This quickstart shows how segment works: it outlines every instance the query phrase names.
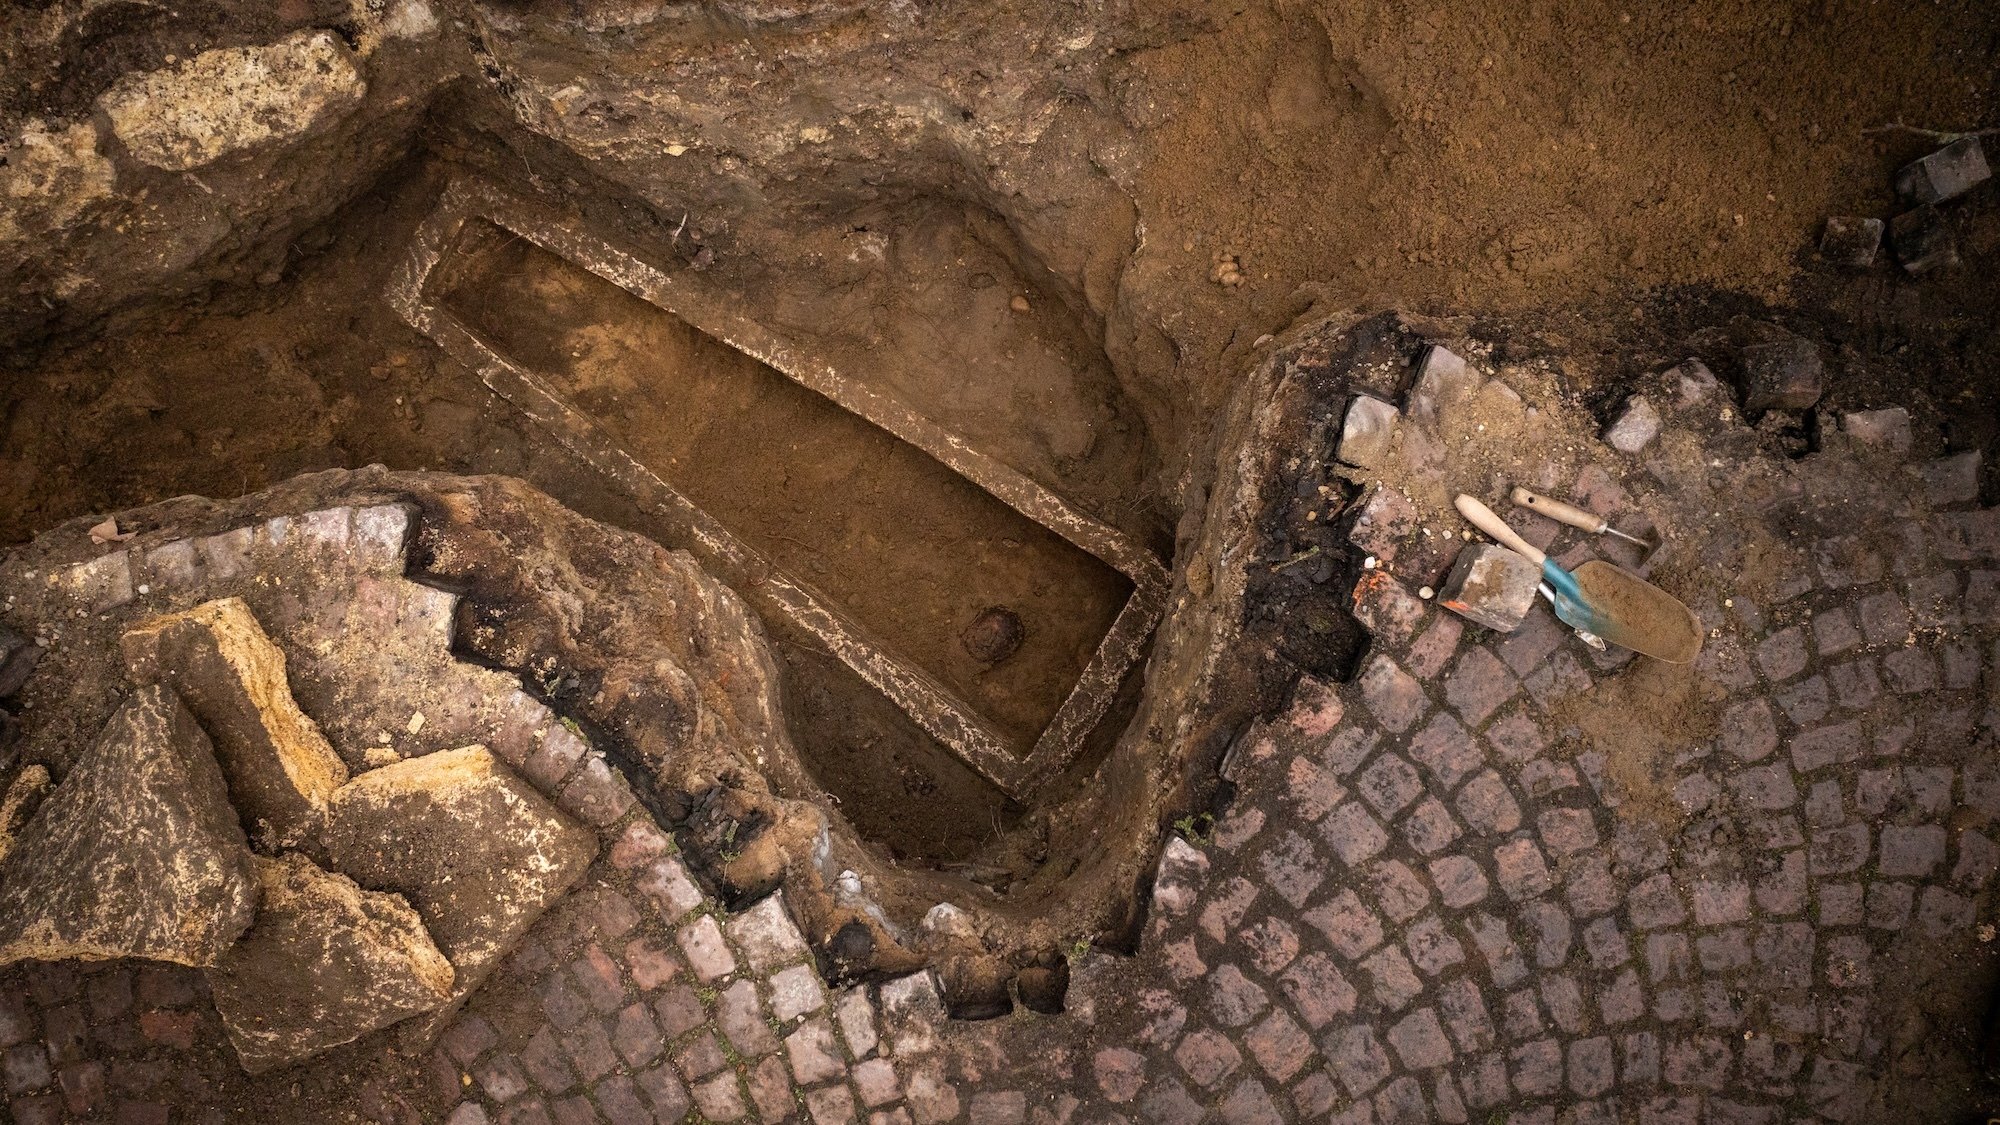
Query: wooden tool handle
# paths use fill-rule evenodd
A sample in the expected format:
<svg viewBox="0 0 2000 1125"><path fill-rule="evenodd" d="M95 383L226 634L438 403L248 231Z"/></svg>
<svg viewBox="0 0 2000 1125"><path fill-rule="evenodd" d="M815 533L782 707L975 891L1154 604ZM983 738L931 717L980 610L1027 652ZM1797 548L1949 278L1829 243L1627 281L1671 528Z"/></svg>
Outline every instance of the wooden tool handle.
<svg viewBox="0 0 2000 1125"><path fill-rule="evenodd" d="M1498 542L1524 556L1538 566L1542 565L1546 557L1544 553L1526 541L1481 501L1468 495L1460 494L1455 499L1454 504L1460 514L1482 532Z"/></svg>
<svg viewBox="0 0 2000 1125"><path fill-rule="evenodd" d="M1595 534L1602 534L1608 528L1608 521L1602 517L1583 509L1536 493L1521 487L1512 489L1511 498L1515 504L1528 508L1564 524Z"/></svg>

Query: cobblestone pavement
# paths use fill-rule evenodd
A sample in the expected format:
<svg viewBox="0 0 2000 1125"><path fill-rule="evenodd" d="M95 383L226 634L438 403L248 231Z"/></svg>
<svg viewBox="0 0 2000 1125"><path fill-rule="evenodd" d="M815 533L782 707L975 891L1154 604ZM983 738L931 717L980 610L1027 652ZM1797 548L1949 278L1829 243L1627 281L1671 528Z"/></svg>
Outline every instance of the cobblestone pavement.
<svg viewBox="0 0 2000 1125"><path fill-rule="evenodd" d="M1508 636L1466 625L1391 581L1370 584L1376 646L1352 685L1302 682L1289 711L1242 737L1224 768L1239 794L1221 822L1169 840L1137 957L1081 952L1064 1015L949 1022L926 974L861 988L827 989L778 896L732 917L705 900L648 814L620 798L586 885L546 917L426 1056L413 1065L380 1035L337 1053L292 1089L297 1117L515 1125L799 1119L818 1123L1323 1122L1882 1121L1911 1078L1964 1082L1971 1027L1984 995L1926 1007L1924 981L1987 982L1992 958L1980 935L1999 858L2000 766L1991 756L2000 656L2000 510L1976 507L1976 458L1926 465L1927 500L1893 554L1841 534L1807 545L1811 565L1758 605L1746 596L1696 607L1711 635L1690 683L1715 723L1687 746L1636 772L1577 738L1575 707L1637 668L1587 649L1543 610ZM20 966L0 976L0 1076L13 1122L227 1120L242 1116L241 1081L198 973L167 965ZM526 771L552 793L588 762ZM1581 489L1615 512L1616 489Z"/></svg>

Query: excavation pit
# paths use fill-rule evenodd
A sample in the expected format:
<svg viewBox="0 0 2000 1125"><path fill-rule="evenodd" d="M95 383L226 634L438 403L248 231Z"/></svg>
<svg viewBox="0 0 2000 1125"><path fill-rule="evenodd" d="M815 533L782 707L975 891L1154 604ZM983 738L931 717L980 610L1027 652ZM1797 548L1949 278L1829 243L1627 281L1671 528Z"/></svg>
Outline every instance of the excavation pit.
<svg viewBox="0 0 2000 1125"><path fill-rule="evenodd" d="M809 359L701 289L491 187L459 184L424 225L390 296L403 315L512 405L666 525L670 545L690 549L752 602L787 659L787 716L816 780L861 824L901 809L860 810L896 798L883 787L946 799L936 815L1002 830L1087 749L1107 749L1137 695L1133 672L1164 606L1165 572L1145 547L853 376ZM901 715L856 696L857 679Z"/></svg>

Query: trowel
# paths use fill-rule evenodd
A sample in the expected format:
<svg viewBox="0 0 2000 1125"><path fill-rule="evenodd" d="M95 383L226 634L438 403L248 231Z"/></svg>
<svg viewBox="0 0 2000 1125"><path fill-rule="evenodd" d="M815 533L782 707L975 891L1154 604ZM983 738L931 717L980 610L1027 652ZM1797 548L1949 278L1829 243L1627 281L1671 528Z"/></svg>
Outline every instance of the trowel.
<svg viewBox="0 0 2000 1125"><path fill-rule="evenodd" d="M1668 663L1687 664L1699 653L1703 633L1697 619L1681 602L1628 571L1601 560L1586 561L1573 572L1563 570L1542 551L1527 542L1480 500L1461 493L1454 501L1456 509L1480 531L1541 567L1557 616L1573 628Z"/></svg>

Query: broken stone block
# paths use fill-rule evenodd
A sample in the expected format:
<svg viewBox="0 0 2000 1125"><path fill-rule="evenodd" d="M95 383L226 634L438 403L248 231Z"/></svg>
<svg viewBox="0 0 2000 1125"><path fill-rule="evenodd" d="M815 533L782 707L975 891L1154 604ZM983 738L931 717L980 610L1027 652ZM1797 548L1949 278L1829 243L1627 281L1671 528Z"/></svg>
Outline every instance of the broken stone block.
<svg viewBox="0 0 2000 1125"><path fill-rule="evenodd" d="M482 746L437 752L363 773L335 794L325 839L332 867L367 887L400 893L413 905L457 973L449 1004L455 1005L484 979L546 908L561 898L583 874L597 850L597 835L562 812ZM444 1020L433 1016L413 1035L426 1040Z"/></svg>
<svg viewBox="0 0 2000 1125"><path fill-rule="evenodd" d="M1462 548L1440 594L1440 604L1472 621L1501 632L1510 632L1519 626L1533 605L1541 578L1541 569L1521 555L1498 545L1474 543Z"/></svg>
<svg viewBox="0 0 2000 1125"><path fill-rule="evenodd" d="M1938 269L1956 266L1960 260L1955 240L1949 227L1935 206L1925 205L1899 215L1892 219L1890 229L1892 242L1899 261L1909 274L1918 275Z"/></svg>
<svg viewBox="0 0 2000 1125"><path fill-rule="evenodd" d="M1605 432L1605 440L1622 453L1637 454L1658 435L1661 427L1660 414L1644 396L1635 395L1628 398L1620 415Z"/></svg>
<svg viewBox="0 0 2000 1125"><path fill-rule="evenodd" d="M253 925L207 972L217 1012L246 1070L254 1074L300 1060L448 1002L455 971L431 939L417 913L398 895L364 890L348 877L324 871L304 856L292 852L274 860L254 860L261 898Z"/></svg>
<svg viewBox="0 0 2000 1125"><path fill-rule="evenodd" d="M1420 359L1407 401L1410 416L1421 424L1435 429L1439 421L1440 411L1471 396L1479 387L1483 378L1460 357L1442 346L1433 344L1428 347Z"/></svg>
<svg viewBox="0 0 2000 1125"><path fill-rule="evenodd" d="M196 966L210 966L249 926L254 912L256 891L247 844L207 737L172 691L150 684L134 691L90 748L49 795L0 866L0 965L19 960L143 958Z"/></svg>
<svg viewBox="0 0 2000 1125"><path fill-rule="evenodd" d="M1984 156L1980 139L1976 136L1964 136L1899 170L1893 181L1898 195L1915 204L1934 204L1959 196L1990 177L1990 169Z"/></svg>
<svg viewBox="0 0 2000 1125"><path fill-rule="evenodd" d="M1344 421L1336 457L1346 464L1366 468L1378 466L1386 459L1393 441L1400 413L1393 405L1368 395L1358 395L1350 402Z"/></svg>
<svg viewBox="0 0 2000 1125"><path fill-rule="evenodd" d="M1832 217L1827 220L1819 247L1821 256L1831 264L1851 268L1864 268L1872 264L1880 247L1884 231L1884 224L1880 219L1853 217Z"/></svg>
<svg viewBox="0 0 2000 1125"><path fill-rule="evenodd" d="M1912 444L1911 417L1905 408L1893 407L1878 410L1848 413L1842 416L1841 429L1853 440L1861 444L1897 453L1906 453Z"/></svg>
<svg viewBox="0 0 2000 1125"><path fill-rule="evenodd" d="M348 780L348 770L312 720L294 702L286 679L285 660L242 600L230 597L150 620L124 635L124 652L133 677L140 682L163 682L173 687L209 732L237 809L258 845L268 852L305 845L325 819L332 792Z"/></svg>
<svg viewBox="0 0 2000 1125"><path fill-rule="evenodd" d="M16 695L23 687L43 653L42 648L29 639L4 627L0 627L0 698Z"/></svg>
<svg viewBox="0 0 2000 1125"><path fill-rule="evenodd" d="M1753 414L1771 410L1798 411L1808 409L1817 402L1823 392L1823 363L1816 347L1808 341L1774 325L1760 324L1752 328L1752 341L1741 347L1740 356L1745 383L1744 409Z"/></svg>

